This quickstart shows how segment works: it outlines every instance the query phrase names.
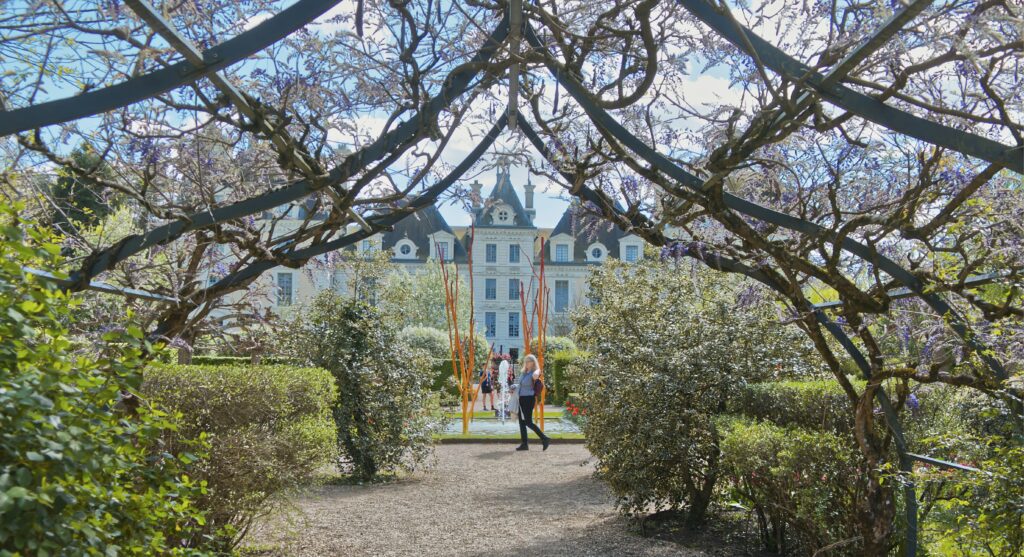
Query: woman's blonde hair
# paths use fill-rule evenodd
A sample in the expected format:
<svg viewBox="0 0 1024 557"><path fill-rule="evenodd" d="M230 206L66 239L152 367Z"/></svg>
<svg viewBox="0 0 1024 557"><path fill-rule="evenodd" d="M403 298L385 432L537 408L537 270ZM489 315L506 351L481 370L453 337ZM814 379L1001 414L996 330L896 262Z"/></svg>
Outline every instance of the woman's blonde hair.
<svg viewBox="0 0 1024 557"><path fill-rule="evenodd" d="M526 368L526 362L532 360L534 364L534 370L539 370L540 368L539 362L537 358L532 354L527 354L524 359L524 372Z"/></svg>

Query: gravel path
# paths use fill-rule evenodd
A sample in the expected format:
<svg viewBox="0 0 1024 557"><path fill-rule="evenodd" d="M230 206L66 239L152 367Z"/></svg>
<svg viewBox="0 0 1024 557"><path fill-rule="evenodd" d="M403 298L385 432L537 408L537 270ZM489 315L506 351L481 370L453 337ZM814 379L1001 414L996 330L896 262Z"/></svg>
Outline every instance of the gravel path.
<svg viewBox="0 0 1024 557"><path fill-rule="evenodd" d="M528 452L514 452L512 443L447 445L437 447L437 462L435 467L394 483L365 486L325 486L298 502L297 512L287 521L279 519L253 535L251 542L279 547L281 555L296 556L474 556L484 557L541 556L699 556L705 553L683 549L675 544L639 537L614 510L608 489L592 478L593 461L583 445L556 444L543 453L538 444ZM499 476L504 485L494 486Z"/></svg>

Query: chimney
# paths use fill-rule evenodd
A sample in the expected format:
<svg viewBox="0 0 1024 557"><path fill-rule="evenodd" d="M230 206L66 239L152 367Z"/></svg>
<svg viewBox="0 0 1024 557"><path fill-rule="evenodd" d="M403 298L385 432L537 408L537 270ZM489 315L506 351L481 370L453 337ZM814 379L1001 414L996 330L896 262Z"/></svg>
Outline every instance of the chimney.
<svg viewBox="0 0 1024 557"><path fill-rule="evenodd" d="M528 180L524 187L525 195L525 206L526 212L530 217L532 221L536 214L534 207L534 195L535 187L532 183L528 174Z"/></svg>
<svg viewBox="0 0 1024 557"><path fill-rule="evenodd" d="M474 181L471 185L472 191L471 198L472 208L479 208L481 205L482 197L481 193L482 189L482 184L478 180L474 180Z"/></svg>

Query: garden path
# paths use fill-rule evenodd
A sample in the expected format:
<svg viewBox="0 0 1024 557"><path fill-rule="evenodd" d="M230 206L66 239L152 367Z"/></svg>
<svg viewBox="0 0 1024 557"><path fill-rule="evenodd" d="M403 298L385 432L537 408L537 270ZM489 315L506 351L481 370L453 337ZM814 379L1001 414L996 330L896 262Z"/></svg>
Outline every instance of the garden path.
<svg viewBox="0 0 1024 557"><path fill-rule="evenodd" d="M583 445L554 444L544 453L538 444L528 452L514 452L515 443L441 445L436 448L436 466L396 482L372 485L327 485L299 501L291 521L278 520L254 534L252 542L279 547L279 555L366 557L370 556L465 557L572 556L699 556L705 553L686 549L668 542L642 538L615 512L611 495L603 485L592 477L594 461Z"/></svg>

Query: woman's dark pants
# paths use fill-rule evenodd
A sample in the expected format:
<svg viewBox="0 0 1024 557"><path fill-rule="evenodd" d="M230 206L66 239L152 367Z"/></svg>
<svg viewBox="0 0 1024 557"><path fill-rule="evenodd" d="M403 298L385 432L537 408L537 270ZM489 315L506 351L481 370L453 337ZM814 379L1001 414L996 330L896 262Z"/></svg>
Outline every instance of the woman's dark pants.
<svg viewBox="0 0 1024 557"><path fill-rule="evenodd" d="M535 404L535 395L519 396L519 417L518 417L522 443L527 446L528 440L527 427L535 432L542 441L546 436L533 421L533 411Z"/></svg>

